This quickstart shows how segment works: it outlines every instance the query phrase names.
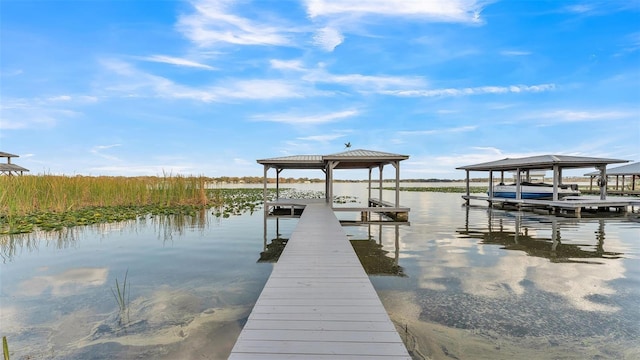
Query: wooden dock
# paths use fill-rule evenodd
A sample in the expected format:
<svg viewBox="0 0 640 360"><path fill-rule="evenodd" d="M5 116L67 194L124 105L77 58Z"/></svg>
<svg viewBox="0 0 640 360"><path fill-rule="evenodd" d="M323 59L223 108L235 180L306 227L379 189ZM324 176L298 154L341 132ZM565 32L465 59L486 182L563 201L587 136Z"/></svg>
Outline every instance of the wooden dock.
<svg viewBox="0 0 640 360"><path fill-rule="evenodd" d="M343 229L330 206L325 203L309 203L305 207L300 219L248 319L228 359L411 359L402 341L358 259Z"/></svg>
<svg viewBox="0 0 640 360"><path fill-rule="evenodd" d="M586 196L570 196L558 201L548 200L524 199L509 199L494 197L490 198L487 196L462 196L466 200L481 200L489 202L490 206L495 207L495 206L506 207L513 206L519 209L531 208L546 211L550 214L561 215L567 215L579 218L585 213L591 211L600 213L611 212L622 214L626 214L629 207L640 206L640 199L620 198L610 198L602 200L598 198Z"/></svg>

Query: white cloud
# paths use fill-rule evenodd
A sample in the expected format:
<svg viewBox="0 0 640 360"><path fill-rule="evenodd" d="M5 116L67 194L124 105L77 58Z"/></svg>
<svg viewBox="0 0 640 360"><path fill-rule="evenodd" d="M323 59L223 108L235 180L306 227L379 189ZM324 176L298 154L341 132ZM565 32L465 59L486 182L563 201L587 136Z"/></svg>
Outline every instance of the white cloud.
<svg viewBox="0 0 640 360"><path fill-rule="evenodd" d="M475 130L478 126L459 126L461 127L446 128L442 129L424 130L402 131L397 132L398 135L432 135L446 133L452 133L467 132Z"/></svg>
<svg viewBox="0 0 640 360"><path fill-rule="evenodd" d="M354 109L350 109L341 111L323 114L309 115L285 114L278 114L254 116L252 120L259 121L263 121L283 123L296 125L305 124L320 124L334 122L358 115L360 112Z"/></svg>
<svg viewBox="0 0 640 360"><path fill-rule="evenodd" d="M219 43L226 43L238 45L290 45L291 41L287 35L291 30L272 19L268 22L261 22L233 14L232 8L236 1L230 0L198 0L192 2L195 12L180 17L177 26L178 30L184 34L192 42L201 47L207 47Z"/></svg>
<svg viewBox="0 0 640 360"><path fill-rule="evenodd" d="M319 69L308 72L310 73L302 78L305 80L322 83L330 83L337 84L359 88L366 91L383 91L390 88L394 89L401 88L425 86L424 80L419 77L395 76L378 76L355 74L336 75L327 72L323 69ZM388 90L391 91L400 91L398 90Z"/></svg>
<svg viewBox="0 0 640 360"><path fill-rule="evenodd" d="M501 86L488 86L469 88L453 88L443 89L421 90L389 90L381 91L382 94L405 97L436 97L459 96L491 94L517 93L526 92L543 92L555 90L555 84L542 84L529 86L523 85Z"/></svg>
<svg viewBox="0 0 640 360"><path fill-rule="evenodd" d="M301 88L299 84L285 80L258 79L254 80L225 80L221 86L217 84L206 86L195 87L178 84L169 79L141 71L130 65L119 60L107 60L103 62L107 69L120 76L116 78L107 77L107 81L113 84L103 84L102 88L113 92L117 92L129 97L155 97L181 99L188 99L205 102L223 102L238 99L249 99L258 100L279 99L300 98L310 93L308 89Z"/></svg>
<svg viewBox="0 0 640 360"><path fill-rule="evenodd" d="M533 114L530 118L552 119L559 122L575 122L598 121L602 121L637 117L639 115L628 112L616 111L585 111L563 110L554 111L538 114Z"/></svg>
<svg viewBox="0 0 640 360"><path fill-rule="evenodd" d="M151 55L153 56L141 57L137 57L139 59L152 62L165 63L178 66L190 67L203 69L210 70L215 70L215 68L211 66L186 59L182 58L168 56L162 55Z"/></svg>
<svg viewBox="0 0 640 360"><path fill-rule="evenodd" d="M395 16L411 17L427 19L434 21L467 22L478 22L482 4L488 3L471 0L426 1L422 0L370 0L366 1L356 0L307 0L306 3L308 15L312 18L320 17L337 16L342 14L355 15L372 15Z"/></svg>
<svg viewBox="0 0 640 360"><path fill-rule="evenodd" d="M102 153L103 150L107 150L115 147L119 147L122 145L120 144L113 144L109 145L96 145L89 151L93 154L108 160L113 161L121 161L118 157L111 155Z"/></svg>
<svg viewBox="0 0 640 360"><path fill-rule="evenodd" d="M531 52L526 51L510 50L504 50L500 52L501 55L508 56L524 56L531 55Z"/></svg>
<svg viewBox="0 0 640 360"><path fill-rule="evenodd" d="M324 28L317 30L313 38L315 44L329 52L333 51L334 49L344 41L344 37L336 28L328 27L324 27Z"/></svg>
<svg viewBox="0 0 640 360"><path fill-rule="evenodd" d="M285 60L271 59L270 62L272 68L282 70L283 70L307 71L306 70L300 60Z"/></svg>

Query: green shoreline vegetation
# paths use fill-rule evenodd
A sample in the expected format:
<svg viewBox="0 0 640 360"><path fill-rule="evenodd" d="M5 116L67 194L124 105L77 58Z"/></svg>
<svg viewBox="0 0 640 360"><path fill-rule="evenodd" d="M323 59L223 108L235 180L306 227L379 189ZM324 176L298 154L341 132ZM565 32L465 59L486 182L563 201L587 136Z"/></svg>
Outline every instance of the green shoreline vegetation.
<svg viewBox="0 0 640 360"><path fill-rule="evenodd" d="M263 203L263 189L240 189L206 188L212 183L210 178L202 177L167 176L161 177L102 177L39 175L37 176L0 176L0 234L11 234L28 233L38 230L60 230L67 227L132 220L149 215L189 215L194 216L203 209L213 209L213 215L225 217L253 210Z"/></svg>

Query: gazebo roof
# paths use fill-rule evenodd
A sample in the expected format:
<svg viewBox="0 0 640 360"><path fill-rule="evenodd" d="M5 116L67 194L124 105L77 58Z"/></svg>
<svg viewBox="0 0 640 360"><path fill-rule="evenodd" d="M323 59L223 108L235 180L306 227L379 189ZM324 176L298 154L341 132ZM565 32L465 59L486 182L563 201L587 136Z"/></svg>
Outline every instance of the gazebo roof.
<svg viewBox="0 0 640 360"><path fill-rule="evenodd" d="M552 169L556 165L562 168L582 168L600 166L616 163L624 163L629 161L627 160L604 158L557 155L542 155L522 158L507 158L500 160L478 164L459 167L455 169L474 171L504 171L522 169L520 170L535 169L539 170L548 169Z"/></svg>
<svg viewBox="0 0 640 360"><path fill-rule="evenodd" d="M633 163L621 166L615 168L607 169L606 172L607 175L640 175L640 162ZM591 172L583 175L588 176L596 176L600 174L597 170L596 172Z"/></svg>
<svg viewBox="0 0 640 360"><path fill-rule="evenodd" d="M0 151L0 157L20 157L17 155L8 153Z"/></svg>
<svg viewBox="0 0 640 360"><path fill-rule="evenodd" d="M25 168L15 164L0 163L0 172L28 172L29 170Z"/></svg>
<svg viewBox="0 0 640 360"><path fill-rule="evenodd" d="M384 152L360 149L356 149L328 155L300 155L272 158L256 160L258 163L281 169L324 169L329 161L335 161L339 163L334 169L347 169L370 168L388 164L397 161L407 160L410 156Z"/></svg>

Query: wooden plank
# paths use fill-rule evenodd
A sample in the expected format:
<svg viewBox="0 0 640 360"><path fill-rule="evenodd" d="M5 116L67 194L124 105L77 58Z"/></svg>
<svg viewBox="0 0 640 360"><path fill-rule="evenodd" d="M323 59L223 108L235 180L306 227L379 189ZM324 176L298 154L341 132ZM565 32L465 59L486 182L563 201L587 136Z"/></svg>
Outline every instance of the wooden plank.
<svg viewBox="0 0 640 360"><path fill-rule="evenodd" d="M402 343L377 342L343 342L321 341L282 341L250 340L252 341L242 341L236 349L235 345L233 354L251 353L284 354L315 354L332 355L339 359L344 355L400 356L407 354L407 350Z"/></svg>
<svg viewBox="0 0 640 360"><path fill-rule="evenodd" d="M313 330L334 331L338 330L345 331L367 331L388 332L388 325L386 321L360 321L356 322L340 320L332 321L325 320L315 321L287 320L289 321L260 319L254 319L243 327L243 331L252 329L257 330Z"/></svg>
<svg viewBox="0 0 640 360"><path fill-rule="evenodd" d="M307 204L298 223L273 270L232 351L230 359L361 359L365 358L384 359L410 359L407 351L348 240L344 231L329 205L324 203Z"/></svg>

